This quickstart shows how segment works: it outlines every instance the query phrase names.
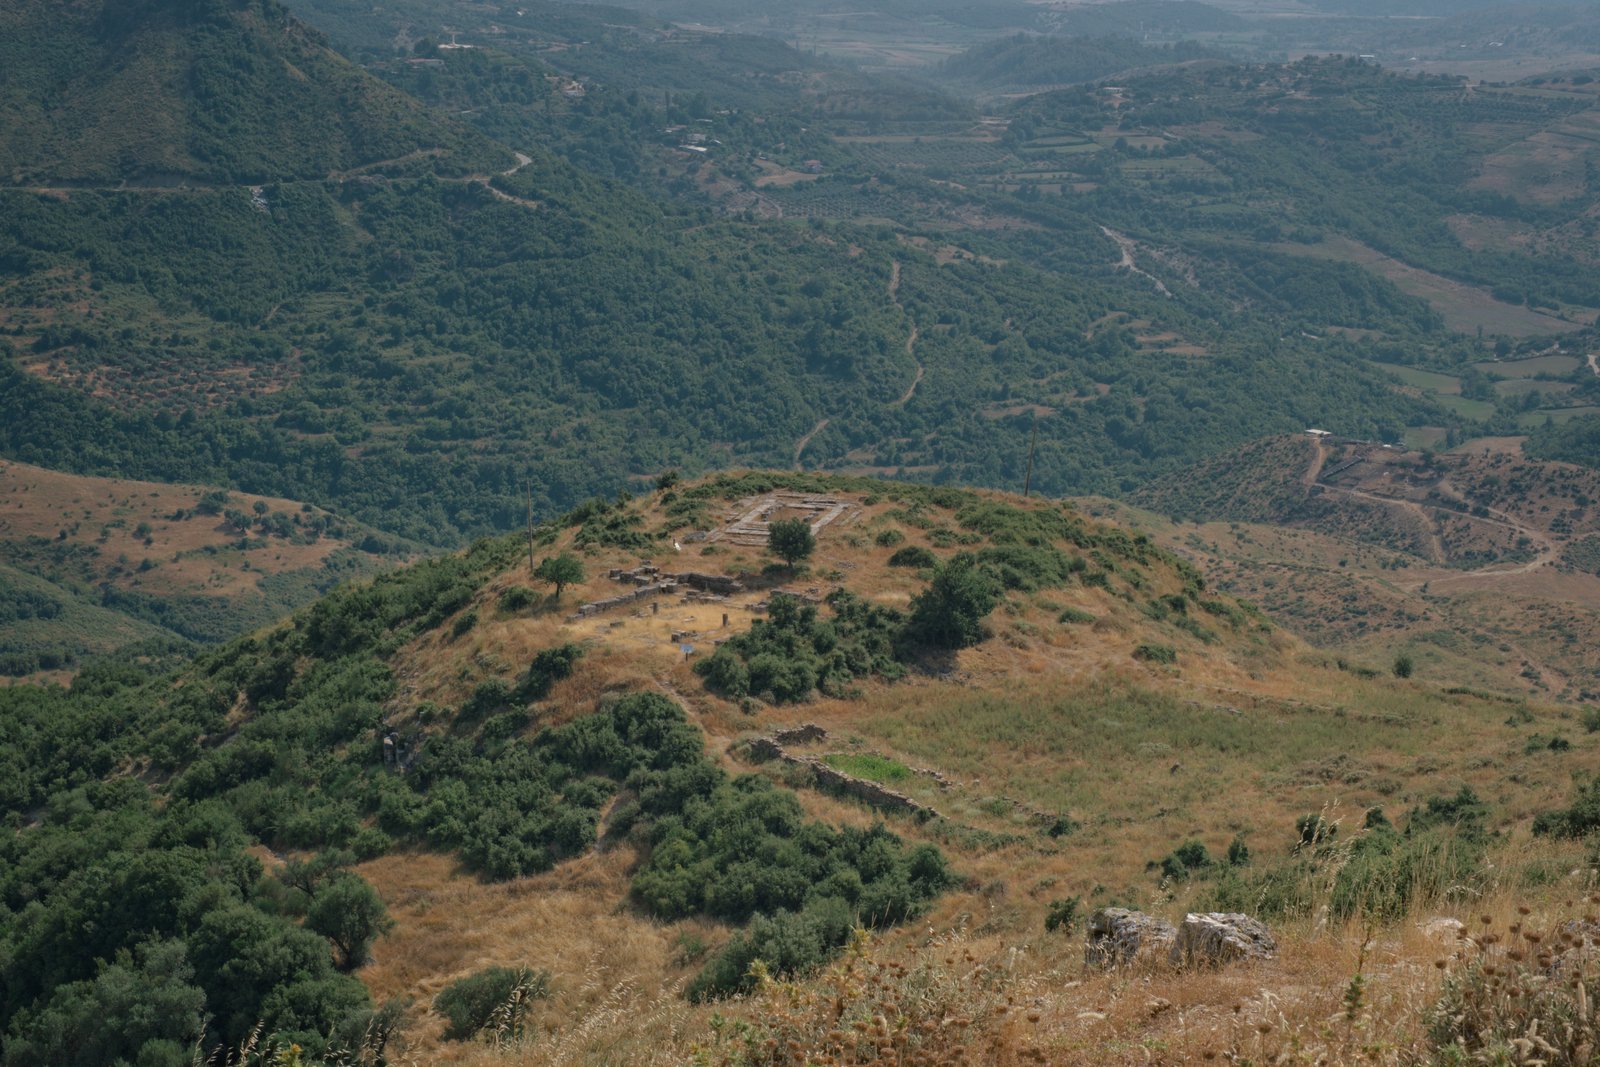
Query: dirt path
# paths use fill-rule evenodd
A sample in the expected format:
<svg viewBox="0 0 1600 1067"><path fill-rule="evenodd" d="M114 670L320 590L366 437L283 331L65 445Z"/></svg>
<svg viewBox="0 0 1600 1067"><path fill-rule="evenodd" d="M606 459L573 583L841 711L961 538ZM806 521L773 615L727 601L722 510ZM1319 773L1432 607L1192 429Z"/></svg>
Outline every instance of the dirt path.
<svg viewBox="0 0 1600 1067"><path fill-rule="evenodd" d="M824 417L816 425L797 442L794 451L794 463L797 468L800 462L801 455L814 436L826 427L831 419Z"/></svg>
<svg viewBox="0 0 1600 1067"><path fill-rule="evenodd" d="M1600 378L1600 354L1590 352L1587 356L1587 363L1593 373Z"/></svg>
<svg viewBox="0 0 1600 1067"><path fill-rule="evenodd" d="M1557 558L1558 548L1547 535L1520 522L1513 516L1499 510L1485 507L1482 514L1470 516L1475 521L1505 528L1538 544L1541 548L1533 560L1520 564L1500 565L1400 581L1389 579L1399 590L1418 595L1423 588L1463 582L1494 580L1533 572ZM1407 512L1420 522L1427 535L1430 553L1443 564L1445 551L1437 526L1427 509L1461 517L1471 503L1446 479L1440 479L1437 490L1447 498L1462 505L1461 510L1448 507L1386 497L1377 494L1319 482L1328 458L1328 449L1321 439L1314 441L1314 454L1301 480L1308 489L1315 484L1325 492L1336 492ZM1538 659L1520 645L1507 642L1508 649L1537 674L1540 683L1551 694L1563 692L1571 684L1568 676Z"/></svg>
<svg viewBox="0 0 1600 1067"><path fill-rule="evenodd" d="M1430 558L1434 562L1445 565L1447 558L1443 544L1433 521L1421 505L1415 502L1386 497L1358 490L1323 484L1322 488L1326 491L1336 492L1400 510L1412 516L1420 525L1421 531L1426 539Z"/></svg>
<svg viewBox="0 0 1600 1067"><path fill-rule="evenodd" d="M1320 438L1313 438L1314 454L1312 462L1302 477L1302 484L1308 488L1317 483L1326 464L1328 452L1324 441Z"/></svg>
<svg viewBox="0 0 1600 1067"><path fill-rule="evenodd" d="M918 327L914 321L910 327L905 347L906 354L912 358L916 368L914 378L905 391L891 406L902 407L911 400L925 374L925 368L915 357L914 348L919 336ZM900 285L901 263L894 259L891 263L891 271L888 287L888 296L898 309L904 310L898 299L898 290Z"/></svg>
<svg viewBox="0 0 1600 1067"><path fill-rule="evenodd" d="M902 407L911 399L920 383L924 379L925 369L921 363L917 361L915 376L905 391L895 402L893 406ZM918 327L913 323L906 345L907 355L912 355L912 349L918 337Z"/></svg>
<svg viewBox="0 0 1600 1067"><path fill-rule="evenodd" d="M347 181L369 171L391 165L409 163L425 158L436 158L446 154L442 148L425 148L416 150L395 158L371 162L340 172L335 170L327 175L327 180Z"/></svg>
<svg viewBox="0 0 1600 1067"><path fill-rule="evenodd" d="M1413 588L1426 584L1435 585L1470 580L1499 578L1530 573L1553 561L1559 555L1559 548L1545 533L1517 521L1513 516L1495 509L1484 507L1485 515L1468 515L1458 509L1383 496L1365 491L1316 482L1313 472L1319 476L1326 454L1318 441L1318 453L1307 473L1307 484L1320 484L1323 490L1340 493L1404 511L1418 519L1426 532L1429 550L1436 562L1445 563L1446 554L1434 521L1428 514L1429 509L1506 529L1539 545L1539 549L1532 561L1516 564L1498 564L1414 582ZM1459 494L1445 481L1439 487L1459 499Z"/></svg>
<svg viewBox="0 0 1600 1067"><path fill-rule="evenodd" d="M80 192L135 193L166 195L199 193L240 187L232 184L215 184L200 182L156 186L132 185L124 181L114 184L86 184L25 187L27 191L40 195L64 197ZM279 187L318 183L328 180L343 182L351 180L373 169L443 155L442 148L420 149L396 158L369 163L341 172L331 172L323 179L287 179L271 183ZM533 162L533 158L522 152L514 152L515 166L499 173L505 176L513 175ZM488 183L488 176L470 175L465 177L439 179L444 181ZM506 200L532 206L539 206L534 202L498 194ZM263 187L246 185L242 187L253 192Z"/></svg>
<svg viewBox="0 0 1600 1067"><path fill-rule="evenodd" d="M518 197L505 193L491 185L486 179L478 183L497 199L531 209L537 209L541 207L541 202Z"/></svg>
<svg viewBox="0 0 1600 1067"><path fill-rule="evenodd" d="M1133 253L1138 245L1129 237L1102 225L1100 230L1118 245L1121 253L1118 267L1145 278L1152 282L1156 288L1163 296L1172 299L1173 295L1163 282L1137 266Z"/></svg>

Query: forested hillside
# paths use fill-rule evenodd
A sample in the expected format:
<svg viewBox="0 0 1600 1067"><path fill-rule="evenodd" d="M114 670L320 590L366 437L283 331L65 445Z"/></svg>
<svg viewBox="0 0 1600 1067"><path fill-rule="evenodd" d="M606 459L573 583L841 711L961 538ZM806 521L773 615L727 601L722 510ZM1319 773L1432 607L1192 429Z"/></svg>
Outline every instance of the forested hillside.
<svg viewBox="0 0 1600 1067"><path fill-rule="evenodd" d="M0 732L0 1067L671 1065L1365 1062L1404 1067L1593 1059L1597 864L1600 641L1600 149L1600 81L1564 59L1517 71L1532 48L1583 48L1587 15L1541 8L1524 37L1494 38L1514 13L1393 20L1329 0L1317 15L1150 0L1059 7L1005 0L637 0L625 7L397 0L17 0L0 13L0 677ZM1154 934L1206 912L1266 922L1254 953L1085 944L1127 908ZM1374 63L1372 34L1417 45L1418 76Z"/></svg>
<svg viewBox="0 0 1600 1067"><path fill-rule="evenodd" d="M699 469L732 461L850 467L991 484L1020 483L1035 419L1040 429L1033 485L1047 492L1114 490L1208 450L1339 414L1363 434L1392 434L1424 418L1413 400L1389 394L1376 374L1294 339L1284 344L1278 324L1228 316L1222 298L1187 294L1179 307L1114 268L1118 247L1086 213L1027 209L1003 256L946 261L912 223L923 186L886 183L884 207L907 218L896 228L855 221L836 227L709 217L704 202L653 199L602 181L522 140L529 163L495 177L367 177L185 192L10 192L1 235L12 303L4 449L19 459L89 473L161 479L200 478L335 507L375 525L437 544L519 522L529 486L541 514L671 466ZM1310 320L1369 327L1398 312L1432 328L1419 306L1353 277L1343 304ZM659 120L648 103L599 94L568 117L584 130L604 113L627 118L608 138ZM1206 361L1145 339L1165 328L1206 350ZM1272 308L1293 304L1257 287L1248 290ZM537 115L547 94L511 106ZM790 127L746 127L763 140ZM735 118L714 117L708 136ZM519 132L504 116L496 132Z"/></svg>
<svg viewBox="0 0 1600 1067"><path fill-rule="evenodd" d="M15 0L0 11L0 106L8 116L0 137L0 179L12 184L177 184L184 181L251 183L316 176L389 162L399 164L425 158L431 166L458 173L511 160L508 153L341 62L320 36L304 27L274 0L149 0L63 4L42 0Z"/></svg>

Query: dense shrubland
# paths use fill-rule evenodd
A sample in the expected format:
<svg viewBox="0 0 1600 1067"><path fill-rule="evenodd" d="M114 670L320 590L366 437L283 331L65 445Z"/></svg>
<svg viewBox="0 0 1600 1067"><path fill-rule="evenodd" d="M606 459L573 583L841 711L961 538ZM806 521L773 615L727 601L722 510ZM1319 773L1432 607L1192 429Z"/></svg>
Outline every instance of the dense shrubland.
<svg viewBox="0 0 1600 1067"><path fill-rule="evenodd" d="M601 833L637 842L645 856L632 890L639 907L666 920L702 915L752 927L712 961L694 993L713 997L745 987L747 955L757 951L776 971L804 970L827 960L856 924L891 925L916 914L953 879L937 849L909 849L884 828L835 830L805 818L792 795L755 774L732 779L705 755L703 738L674 701L647 691L616 697L563 725L541 729L542 702L583 655L574 644L539 651L518 678L481 683L451 720L401 737L401 766L386 766L381 741L396 685L388 660L403 644L466 613L485 577L520 556L522 546L508 538L337 591L283 627L203 655L175 681L156 663L112 662L85 671L71 689L0 689L0 804L13 831L0 842L0 1027L7 1035L7 1063L188 1063L192 1048L237 1047L255 1030L318 1055L384 1041L399 1011L373 1008L362 985L348 976L390 925L380 900L347 866L400 846L447 849L486 878L533 874L594 846ZM478 990L442 1005L463 1035L484 1025ZM253 841L306 856L271 872L244 851ZM150 768L159 789L115 772L129 764Z"/></svg>

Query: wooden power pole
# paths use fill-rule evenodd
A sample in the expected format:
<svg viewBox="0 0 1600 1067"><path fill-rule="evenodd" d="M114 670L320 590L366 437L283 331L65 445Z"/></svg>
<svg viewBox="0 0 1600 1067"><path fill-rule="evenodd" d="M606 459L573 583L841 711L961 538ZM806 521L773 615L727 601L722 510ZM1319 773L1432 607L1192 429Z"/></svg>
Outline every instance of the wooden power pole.
<svg viewBox="0 0 1600 1067"><path fill-rule="evenodd" d="M528 577L533 577L533 482L528 482Z"/></svg>
<svg viewBox="0 0 1600 1067"><path fill-rule="evenodd" d="M1024 493L1025 499L1029 497L1031 489L1031 477L1034 461L1037 433L1037 411L1034 411L1030 435L1030 447L1026 469Z"/></svg>

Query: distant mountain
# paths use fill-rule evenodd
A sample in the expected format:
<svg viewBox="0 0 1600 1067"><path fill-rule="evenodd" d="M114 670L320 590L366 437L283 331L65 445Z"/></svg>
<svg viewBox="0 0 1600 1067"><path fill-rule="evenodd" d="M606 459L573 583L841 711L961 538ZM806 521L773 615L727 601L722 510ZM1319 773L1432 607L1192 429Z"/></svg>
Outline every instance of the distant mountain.
<svg viewBox="0 0 1600 1067"><path fill-rule="evenodd" d="M1234 14L1195 0L1123 0L1123 2L1088 4L1051 9L1045 20L1058 32L1080 35L1135 34L1159 34L1164 35L1220 32L1238 30L1246 25L1245 20Z"/></svg>
<svg viewBox="0 0 1600 1067"><path fill-rule="evenodd" d="M424 107L345 61L273 0L91 0L68 5L40 0L15 0L0 8L0 108L8 118L0 129L0 177L15 184L132 182L252 182L315 177L389 161L430 161L431 166L460 170L495 164L505 153L477 135L434 118Z"/></svg>
<svg viewBox="0 0 1600 1067"><path fill-rule="evenodd" d="M1463 2L1459 0L1312 0L1313 6L1319 9L1340 14L1368 16L1418 16L1449 17L1467 12L1501 5L1478 2Z"/></svg>
<svg viewBox="0 0 1600 1067"><path fill-rule="evenodd" d="M1223 54L1193 42L1181 42L1165 46L1148 46L1126 36L1084 37L1020 34L978 45L949 59L939 67L939 75L956 81L984 87L1001 88L1061 85L1092 81L1121 73L1199 59L1221 59Z"/></svg>

